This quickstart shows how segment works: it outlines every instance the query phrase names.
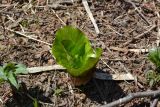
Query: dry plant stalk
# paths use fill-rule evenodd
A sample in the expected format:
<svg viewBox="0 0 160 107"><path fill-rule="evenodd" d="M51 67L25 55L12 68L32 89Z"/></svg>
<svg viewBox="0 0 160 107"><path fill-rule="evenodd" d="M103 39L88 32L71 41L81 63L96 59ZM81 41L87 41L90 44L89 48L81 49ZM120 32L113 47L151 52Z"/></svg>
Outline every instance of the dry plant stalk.
<svg viewBox="0 0 160 107"><path fill-rule="evenodd" d="M122 104L127 103L136 98L148 97L152 96L153 97L159 96L160 94L160 90L155 90L157 91L149 91L141 92L131 93L125 97L123 98L119 98L121 99L112 102L108 104L101 106L102 107L115 107Z"/></svg>

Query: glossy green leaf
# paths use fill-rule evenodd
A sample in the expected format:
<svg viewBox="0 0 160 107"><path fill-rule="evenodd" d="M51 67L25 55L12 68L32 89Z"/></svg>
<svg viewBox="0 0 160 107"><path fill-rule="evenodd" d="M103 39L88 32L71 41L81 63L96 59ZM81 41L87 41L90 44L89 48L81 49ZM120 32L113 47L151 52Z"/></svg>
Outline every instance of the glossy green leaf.
<svg viewBox="0 0 160 107"><path fill-rule="evenodd" d="M14 73L17 74L27 74L28 72L26 66L22 64L18 64L17 66L16 64L16 69Z"/></svg>
<svg viewBox="0 0 160 107"><path fill-rule="evenodd" d="M87 37L82 31L77 28L75 28L71 26L65 26L57 31L56 34L55 40L52 47L52 53L56 59L57 63L58 63L67 69L67 70L71 75L76 77L84 75L91 69L95 66L99 59L102 53L102 49L100 48L96 48L96 50L93 50L91 46L90 42Z"/></svg>
<svg viewBox="0 0 160 107"><path fill-rule="evenodd" d="M8 79L11 84L12 85L18 89L19 89L19 84L18 84L15 76L13 72L9 71L11 72L8 72Z"/></svg>
<svg viewBox="0 0 160 107"><path fill-rule="evenodd" d="M160 48L153 48L155 49L151 49L149 53L148 58L154 65L155 63L155 65L158 69L160 66Z"/></svg>

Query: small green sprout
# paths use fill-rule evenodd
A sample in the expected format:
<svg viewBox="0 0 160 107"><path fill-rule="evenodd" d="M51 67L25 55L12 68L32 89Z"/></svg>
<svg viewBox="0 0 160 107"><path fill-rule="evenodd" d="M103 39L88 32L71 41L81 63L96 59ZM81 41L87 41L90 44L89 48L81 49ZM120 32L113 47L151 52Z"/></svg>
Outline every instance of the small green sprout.
<svg viewBox="0 0 160 107"><path fill-rule="evenodd" d="M16 87L14 88L19 89L19 87L20 87L18 82L17 81L16 75L17 76L19 74L27 74L28 73L25 66L22 64L9 63L7 64L3 65L5 66L0 66L0 81L3 82L1 81L6 81L10 83L10 85Z"/></svg>
<svg viewBox="0 0 160 107"><path fill-rule="evenodd" d="M150 87L156 86L155 85L160 83L160 73L155 73L157 72L151 70L147 72L146 75L147 80L149 83Z"/></svg>
<svg viewBox="0 0 160 107"><path fill-rule="evenodd" d="M25 19L20 22L20 23L22 26L27 28L28 26L29 28L29 23L27 19Z"/></svg>
<svg viewBox="0 0 160 107"><path fill-rule="evenodd" d="M77 28L70 26L66 26L60 29L56 32L56 36L52 47L52 53L56 60L58 64L59 64L66 68L70 75L77 77L86 75L92 68L94 68L98 61L102 53L102 49L101 48L97 48L94 50L91 46L90 42L86 35L80 30Z"/></svg>
<svg viewBox="0 0 160 107"><path fill-rule="evenodd" d="M35 107L39 107L38 104L38 102L36 98L34 98L33 105Z"/></svg>
<svg viewBox="0 0 160 107"><path fill-rule="evenodd" d="M63 90L59 88L58 88L54 90L54 94L58 96L59 95L63 92Z"/></svg>
<svg viewBox="0 0 160 107"><path fill-rule="evenodd" d="M160 48L159 47L157 48L151 49L149 53L148 58L156 67L156 70L155 71L151 70L146 73L146 77L148 82L149 82L150 87L152 87L156 85L156 84L160 84Z"/></svg>

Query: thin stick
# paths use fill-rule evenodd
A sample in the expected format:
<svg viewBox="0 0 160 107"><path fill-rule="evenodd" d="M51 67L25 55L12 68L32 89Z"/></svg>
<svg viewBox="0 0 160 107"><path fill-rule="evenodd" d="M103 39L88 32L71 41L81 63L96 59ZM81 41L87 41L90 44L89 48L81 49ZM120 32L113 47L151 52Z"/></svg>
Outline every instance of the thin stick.
<svg viewBox="0 0 160 107"><path fill-rule="evenodd" d="M95 20L92 13L91 12L90 7L89 9L88 2L86 0L82 0L82 2L85 8L87 13L88 13L88 15L90 18L92 23L93 23L96 33L99 34L100 32Z"/></svg>
<svg viewBox="0 0 160 107"><path fill-rule="evenodd" d="M122 59L118 58L114 59L105 58L101 58L103 59L111 61L133 61L138 60L147 59L145 57L143 58L134 58L126 59L128 58L124 59L126 58Z"/></svg>
<svg viewBox="0 0 160 107"><path fill-rule="evenodd" d="M46 66L36 67L27 68L28 72L31 73L38 73L46 71L59 70L65 70L65 68L59 65L54 65L50 66Z"/></svg>
<svg viewBox="0 0 160 107"><path fill-rule="evenodd" d="M115 73L117 73L114 69L109 66L103 59L100 60L111 70Z"/></svg>
<svg viewBox="0 0 160 107"><path fill-rule="evenodd" d="M56 13L52 8L52 11L56 16L62 23L64 25L66 25L66 23L64 23L64 22Z"/></svg>
<svg viewBox="0 0 160 107"><path fill-rule="evenodd" d="M112 102L108 104L101 106L102 107L115 107L122 104L127 103L136 98L148 97L153 96L153 97L158 96L160 95L160 90L155 90L157 91L149 91L141 92L131 93L125 97L123 98L119 98L121 99Z"/></svg>
<svg viewBox="0 0 160 107"><path fill-rule="evenodd" d="M103 25L107 27L120 36L122 36L124 35L120 33L114 29L109 25Z"/></svg>
<svg viewBox="0 0 160 107"><path fill-rule="evenodd" d="M140 38L151 31L152 30L157 26L155 25L154 24L151 28L139 35L124 43L122 46L125 46L129 44L135 40L139 39Z"/></svg>
<svg viewBox="0 0 160 107"><path fill-rule="evenodd" d="M129 52L127 51L131 52L140 53L145 53L149 51L149 49L130 49L124 48L114 47L110 47L111 51L112 50L123 52Z"/></svg>
<svg viewBox="0 0 160 107"><path fill-rule="evenodd" d="M11 30L13 29L6 28L5 29L20 35L35 41L42 43L47 45L52 46L52 44L39 40L32 37L24 34L24 33L17 31Z"/></svg>

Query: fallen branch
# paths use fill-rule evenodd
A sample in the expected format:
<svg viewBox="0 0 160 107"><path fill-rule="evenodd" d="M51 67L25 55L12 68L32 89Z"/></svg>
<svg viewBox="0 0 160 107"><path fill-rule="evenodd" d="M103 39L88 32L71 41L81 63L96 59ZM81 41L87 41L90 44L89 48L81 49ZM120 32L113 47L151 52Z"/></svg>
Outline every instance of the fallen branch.
<svg viewBox="0 0 160 107"><path fill-rule="evenodd" d="M125 73L117 74L119 73L115 74L110 74L99 72L96 71L93 77L97 79L108 80L134 80L134 77L129 73L123 74ZM53 65L51 66L45 66L35 67L27 68L28 72L32 74L34 73L38 73L48 71L63 70L65 70L65 68L59 65Z"/></svg>
<svg viewBox="0 0 160 107"><path fill-rule="evenodd" d="M108 104L101 106L102 107L117 107L117 106L122 104L127 103L136 98L148 97L152 97L150 96L155 97L160 95L160 90L155 90L157 91L151 91L141 92L131 93L125 97L123 98L119 98L121 99L112 102Z"/></svg>

